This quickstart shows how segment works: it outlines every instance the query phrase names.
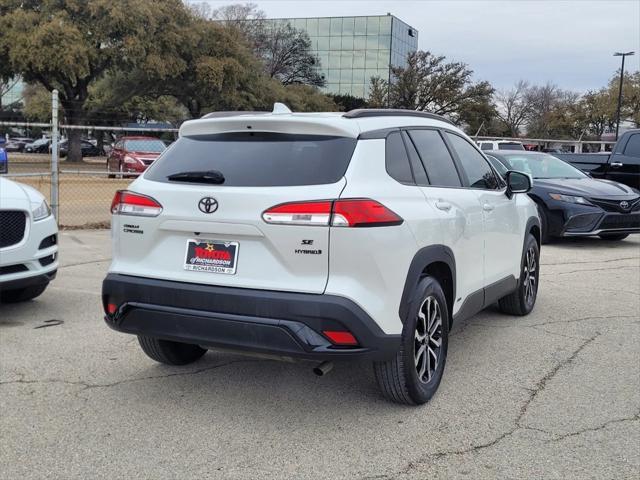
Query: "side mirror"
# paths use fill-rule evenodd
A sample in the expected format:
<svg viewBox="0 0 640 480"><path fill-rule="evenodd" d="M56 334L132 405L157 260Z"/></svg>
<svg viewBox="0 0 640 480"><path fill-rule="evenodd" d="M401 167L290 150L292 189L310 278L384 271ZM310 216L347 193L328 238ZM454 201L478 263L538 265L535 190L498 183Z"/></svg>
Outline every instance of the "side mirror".
<svg viewBox="0 0 640 480"><path fill-rule="evenodd" d="M506 193L508 198L512 198L514 194L519 193L526 193L530 191L532 186L532 181L530 176L524 173L516 171L508 171L505 175L507 185L507 189Z"/></svg>

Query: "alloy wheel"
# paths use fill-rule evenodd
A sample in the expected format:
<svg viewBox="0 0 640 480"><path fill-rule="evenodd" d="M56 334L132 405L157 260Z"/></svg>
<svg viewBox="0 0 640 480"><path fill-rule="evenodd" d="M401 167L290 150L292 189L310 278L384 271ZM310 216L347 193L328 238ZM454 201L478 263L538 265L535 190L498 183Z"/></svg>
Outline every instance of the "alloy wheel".
<svg viewBox="0 0 640 480"><path fill-rule="evenodd" d="M536 294L537 270L537 263L535 251L533 247L530 247L526 253L523 272L524 276L523 284L525 301L529 304L533 303Z"/></svg>
<svg viewBox="0 0 640 480"><path fill-rule="evenodd" d="M415 366L418 378L423 383L429 383L434 375L438 367L440 359L442 347L442 318L441 309L437 299L432 296L428 296L423 302L418 312L418 316L416 324L414 343L414 356Z"/></svg>

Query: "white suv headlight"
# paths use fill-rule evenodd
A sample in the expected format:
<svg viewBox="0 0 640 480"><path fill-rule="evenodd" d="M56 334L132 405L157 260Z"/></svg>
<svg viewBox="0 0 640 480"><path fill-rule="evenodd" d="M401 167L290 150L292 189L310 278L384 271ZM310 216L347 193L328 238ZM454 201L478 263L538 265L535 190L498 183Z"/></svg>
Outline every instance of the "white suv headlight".
<svg viewBox="0 0 640 480"><path fill-rule="evenodd" d="M42 200L42 201L36 208L32 210L33 220L36 221L43 220L51 215L51 210L46 200Z"/></svg>

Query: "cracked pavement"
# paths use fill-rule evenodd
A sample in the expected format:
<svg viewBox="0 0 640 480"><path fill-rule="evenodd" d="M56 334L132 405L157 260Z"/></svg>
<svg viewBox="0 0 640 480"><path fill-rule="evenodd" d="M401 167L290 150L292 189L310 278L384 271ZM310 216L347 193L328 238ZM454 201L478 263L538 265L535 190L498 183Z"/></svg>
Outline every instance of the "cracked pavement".
<svg viewBox="0 0 640 480"><path fill-rule="evenodd" d="M135 338L112 331L101 321L100 284L109 263L109 233L104 231L70 231L61 233L61 266L58 278L39 299L25 304L0 306L0 479L175 478L267 479L300 478L422 479L427 478L617 478L640 477L640 236L630 237L621 243L579 238L543 247L540 291L536 308L527 318L510 317L491 309L453 327L445 375L439 391L430 403L418 409L390 404L380 396L368 363L339 363L327 377L315 378L308 363L287 363L211 351L201 360L187 367L158 366L143 354Z"/></svg>

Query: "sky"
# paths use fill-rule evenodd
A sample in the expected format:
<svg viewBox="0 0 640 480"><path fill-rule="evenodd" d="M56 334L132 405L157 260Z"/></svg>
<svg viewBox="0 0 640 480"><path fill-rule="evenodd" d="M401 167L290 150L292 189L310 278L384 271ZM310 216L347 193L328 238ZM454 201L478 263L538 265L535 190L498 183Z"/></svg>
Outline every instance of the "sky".
<svg viewBox="0 0 640 480"><path fill-rule="evenodd" d="M467 63L473 69L475 80L487 80L499 89L509 88L521 78L536 84L551 82L563 88L582 92L603 87L620 66L620 57L612 57L615 51L636 51L636 56L626 58L625 70L640 70L640 0L393 0L252 0L269 18L288 17L370 15L392 13L419 31L419 49L443 55L448 59ZM230 1L207 0L213 9L231 3L246 3Z"/></svg>

